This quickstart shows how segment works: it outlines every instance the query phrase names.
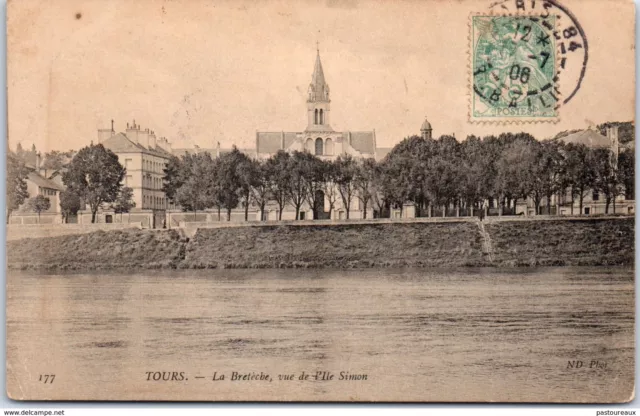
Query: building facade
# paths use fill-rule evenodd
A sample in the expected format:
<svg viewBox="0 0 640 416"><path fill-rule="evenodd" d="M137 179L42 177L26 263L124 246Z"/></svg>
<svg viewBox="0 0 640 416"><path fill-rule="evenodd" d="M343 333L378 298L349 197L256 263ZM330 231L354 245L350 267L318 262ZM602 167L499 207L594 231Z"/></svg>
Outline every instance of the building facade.
<svg viewBox="0 0 640 416"><path fill-rule="evenodd" d="M147 128L143 130L134 120L131 124L127 123L126 132L115 133L113 126L109 129L98 129L98 142L118 156L119 161L126 169L126 175L122 185L132 189L135 206L128 217L131 221L142 222L144 226L159 228L164 223L166 210L176 208L174 204L168 199L162 190L163 184L164 170L172 154L171 145L165 137L157 138L154 131ZM99 222L111 222L118 221L118 216L107 208L100 213Z"/></svg>
<svg viewBox="0 0 640 416"><path fill-rule="evenodd" d="M48 224L61 223L62 221L60 202L60 193L66 188L62 184L48 177L46 170L42 168L42 158L40 152L33 152L32 163L25 163L28 173L25 179L27 187L28 198L18 209L12 212L9 220L9 224L19 225L36 224ZM38 214L31 210L28 199L38 196L38 194L48 199L50 204L48 209Z"/></svg>

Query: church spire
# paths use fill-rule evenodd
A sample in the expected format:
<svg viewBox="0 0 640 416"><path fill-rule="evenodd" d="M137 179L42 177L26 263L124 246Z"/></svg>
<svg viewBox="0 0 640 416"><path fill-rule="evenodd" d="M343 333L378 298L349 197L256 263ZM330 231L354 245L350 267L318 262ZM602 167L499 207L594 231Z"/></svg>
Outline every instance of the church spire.
<svg viewBox="0 0 640 416"><path fill-rule="evenodd" d="M329 101L329 87L325 80L324 74L319 52L319 47L317 44L317 54L315 63L314 70L312 77L312 81L309 88L309 101Z"/></svg>
<svg viewBox="0 0 640 416"><path fill-rule="evenodd" d="M307 131L332 131L329 122L330 102L329 87L326 82L320 57L319 47L317 44L317 54L311 83L309 86L307 104L307 116L308 122Z"/></svg>

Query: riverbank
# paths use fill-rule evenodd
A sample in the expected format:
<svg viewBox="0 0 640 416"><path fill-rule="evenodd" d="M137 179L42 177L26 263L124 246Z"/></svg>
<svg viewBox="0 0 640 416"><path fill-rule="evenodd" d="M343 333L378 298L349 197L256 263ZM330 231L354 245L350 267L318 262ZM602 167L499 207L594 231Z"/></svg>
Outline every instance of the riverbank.
<svg viewBox="0 0 640 416"><path fill-rule="evenodd" d="M7 261L9 269L40 269L59 270L248 268L312 268L467 267L588 266L615 265L632 266L634 262L634 217L620 218L585 218L498 219L481 222L468 219L437 221L385 223L332 223L300 225L283 224L235 227L199 228L190 238L175 230L124 230L11 241L7 243Z"/></svg>

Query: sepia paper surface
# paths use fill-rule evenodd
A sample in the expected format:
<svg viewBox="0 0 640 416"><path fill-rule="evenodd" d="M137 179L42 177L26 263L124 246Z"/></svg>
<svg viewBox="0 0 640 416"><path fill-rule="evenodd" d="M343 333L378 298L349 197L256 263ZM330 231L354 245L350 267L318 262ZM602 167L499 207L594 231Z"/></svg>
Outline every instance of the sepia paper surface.
<svg viewBox="0 0 640 416"><path fill-rule="evenodd" d="M539 142L564 139L614 153L616 170L622 153L634 151L634 6L629 1L374 1L278 2L146 0L56 1L22 0L8 4L8 147L27 169L28 200L8 214L7 335L7 394L14 400L301 401L448 402L625 402L634 398L634 198L620 179L619 194L605 205L603 193L585 189L585 203L560 198L559 188L549 195L508 198L503 209L491 202L499 195L480 196L469 205L462 196L437 204L435 193L421 208L409 201L385 207L387 218L377 218L374 199L367 208L354 192L352 207L345 210L344 196L338 192L334 211L325 203L317 215L312 191L297 214L292 202L280 212L270 199L263 219L256 203L245 211L240 201L229 213L212 205L195 212L167 199L162 187L169 157L209 153L215 160L236 148L251 159L265 160L280 151L308 151L331 162L341 155L383 163L405 137L466 139L528 132ZM121 183L132 188L136 206L122 214L110 202L101 204L94 223L87 205L68 224L59 206L69 164L80 149L95 144L111 148L127 171ZM69 152L57 166L42 167L51 151ZM51 204L40 213L30 201L38 194L47 197ZM533 250L525 243L546 235ZM434 166L431 175L443 179L443 171ZM371 257L351 259L361 249ZM482 189L484 178L470 182Z"/></svg>

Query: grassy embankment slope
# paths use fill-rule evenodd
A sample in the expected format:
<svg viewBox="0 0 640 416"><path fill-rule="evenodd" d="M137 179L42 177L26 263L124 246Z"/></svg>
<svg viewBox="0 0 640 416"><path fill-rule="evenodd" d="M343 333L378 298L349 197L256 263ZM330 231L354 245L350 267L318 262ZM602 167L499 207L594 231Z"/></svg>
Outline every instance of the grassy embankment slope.
<svg viewBox="0 0 640 416"><path fill-rule="evenodd" d="M177 231L147 231L135 229L136 230L99 231L86 234L67 235L54 237L21 239L7 242L7 264L10 269L43 269L74 270L93 269L97 270L127 268L175 268L183 257L186 241L181 238Z"/></svg>
<svg viewBox="0 0 640 416"><path fill-rule="evenodd" d="M353 224L298 226L293 225L252 227L241 230L231 228L217 229L200 229L188 245L184 263L187 267L204 268L218 267L235 268L324 267L352 268L359 267L442 267L484 265L481 249L481 237L475 224L471 222L446 223Z"/></svg>
<svg viewBox="0 0 640 416"><path fill-rule="evenodd" d="M554 265L634 265L634 218L612 219L601 218L584 220L562 219L488 222L484 225L491 242L485 242L477 223L470 222L304 225L271 225L201 229L189 241L174 230L162 231L126 230L13 241L7 242L7 263L11 269L63 269L246 268L332 267L338 268L377 267L549 266Z"/></svg>
<svg viewBox="0 0 640 416"><path fill-rule="evenodd" d="M493 249L493 258L495 266L578 266L623 265L630 266L634 265L634 233L635 225L634 218L557 219L542 221L512 221L490 222L485 225L486 230L490 236Z"/></svg>

